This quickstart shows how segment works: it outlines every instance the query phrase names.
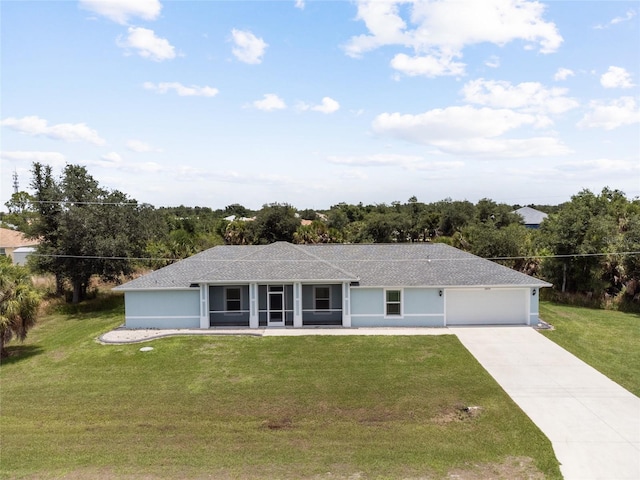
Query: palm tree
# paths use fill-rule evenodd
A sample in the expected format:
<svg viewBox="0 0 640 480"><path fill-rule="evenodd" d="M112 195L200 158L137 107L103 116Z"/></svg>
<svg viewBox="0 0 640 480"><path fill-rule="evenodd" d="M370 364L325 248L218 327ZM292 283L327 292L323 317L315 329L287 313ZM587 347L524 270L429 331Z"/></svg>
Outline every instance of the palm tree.
<svg viewBox="0 0 640 480"><path fill-rule="evenodd" d="M6 355L5 346L11 339L15 337L22 341L26 338L27 332L35 323L40 301L40 296L34 288L28 273L24 267L12 265L8 258L0 258L0 358Z"/></svg>

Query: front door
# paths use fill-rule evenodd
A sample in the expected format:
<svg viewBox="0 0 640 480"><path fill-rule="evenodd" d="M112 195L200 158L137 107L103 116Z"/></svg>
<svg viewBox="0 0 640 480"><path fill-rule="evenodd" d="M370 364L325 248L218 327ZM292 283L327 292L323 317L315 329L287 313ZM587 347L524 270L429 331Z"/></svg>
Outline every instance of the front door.
<svg viewBox="0 0 640 480"><path fill-rule="evenodd" d="M268 326L285 326L284 296L284 292L280 291L269 291L268 294Z"/></svg>

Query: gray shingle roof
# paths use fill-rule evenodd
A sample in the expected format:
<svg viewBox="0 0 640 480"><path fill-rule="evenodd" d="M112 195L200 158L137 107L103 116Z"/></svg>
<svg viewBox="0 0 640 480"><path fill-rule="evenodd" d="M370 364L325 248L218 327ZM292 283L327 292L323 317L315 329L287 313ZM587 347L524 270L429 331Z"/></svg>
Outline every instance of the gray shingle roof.
<svg viewBox="0 0 640 480"><path fill-rule="evenodd" d="M218 246L143 276L116 288L122 290L186 288L193 284L204 283L220 284L258 282L263 283L312 282L359 282L359 286L394 287L431 286L435 287L454 286L523 286L542 287L550 284L444 244L421 243L405 244L346 244L294 245L284 242L261 246Z"/></svg>
<svg viewBox="0 0 640 480"><path fill-rule="evenodd" d="M523 207L513 211L522 217L525 225L540 225L544 219L548 217L548 214L530 207Z"/></svg>

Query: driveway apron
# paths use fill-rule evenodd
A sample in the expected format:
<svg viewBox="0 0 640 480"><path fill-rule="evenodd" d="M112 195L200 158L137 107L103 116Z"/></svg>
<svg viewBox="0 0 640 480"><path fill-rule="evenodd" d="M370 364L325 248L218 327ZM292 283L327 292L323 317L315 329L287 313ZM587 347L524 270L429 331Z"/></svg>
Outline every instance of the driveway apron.
<svg viewBox="0 0 640 480"><path fill-rule="evenodd" d="M490 374L551 441L565 480L609 479L640 479L640 399L530 327L461 327L450 329Z"/></svg>

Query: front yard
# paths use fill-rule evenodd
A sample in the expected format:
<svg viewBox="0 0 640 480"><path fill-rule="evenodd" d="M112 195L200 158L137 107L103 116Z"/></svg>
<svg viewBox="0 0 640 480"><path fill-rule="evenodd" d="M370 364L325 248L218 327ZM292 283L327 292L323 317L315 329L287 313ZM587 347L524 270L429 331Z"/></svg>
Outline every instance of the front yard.
<svg viewBox="0 0 640 480"><path fill-rule="evenodd" d="M328 479L355 478L467 478L561 478L550 443L452 335L433 337L173 337L142 344L109 347L95 342L95 337L123 322L122 302L119 298L103 304L101 311L59 312L42 319L24 345L11 346L12 356L2 365L0 478L305 478ZM154 351L140 352L141 346L152 346Z"/></svg>

